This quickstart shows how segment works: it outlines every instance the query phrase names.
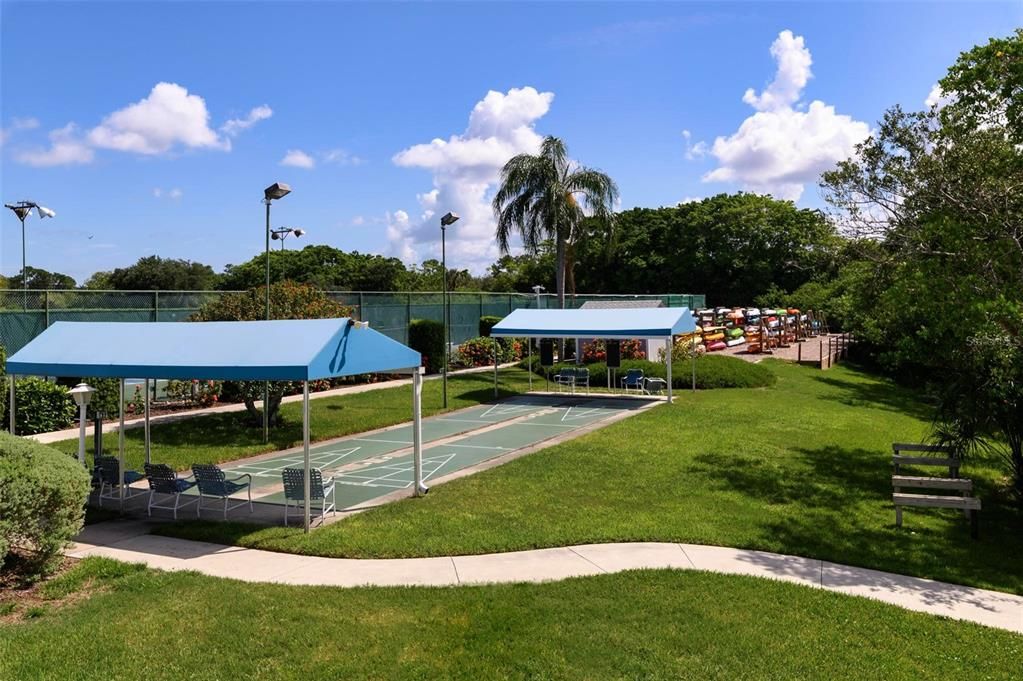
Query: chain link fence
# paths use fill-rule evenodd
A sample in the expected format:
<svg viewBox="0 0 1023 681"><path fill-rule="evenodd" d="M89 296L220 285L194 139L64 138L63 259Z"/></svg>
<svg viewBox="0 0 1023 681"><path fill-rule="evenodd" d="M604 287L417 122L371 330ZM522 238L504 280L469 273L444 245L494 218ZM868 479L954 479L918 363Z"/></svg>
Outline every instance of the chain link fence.
<svg viewBox="0 0 1023 681"><path fill-rule="evenodd" d="M0 344L12 355L55 321L110 321L114 322L185 321L204 304L228 293L216 291L156 291L20 290L0 289ZM439 292L367 292L333 291L326 293L334 300L353 309L354 315L395 340L406 344L409 322L414 319L431 319L443 322L443 294ZM487 315L502 317L519 308L556 308L558 299L552 294L453 292L449 294L451 342L458 343L478 335L479 317ZM577 308L588 301L660 300L666 306L701 308L706 304L704 295L678 294L629 295L590 295L567 296L566 307Z"/></svg>

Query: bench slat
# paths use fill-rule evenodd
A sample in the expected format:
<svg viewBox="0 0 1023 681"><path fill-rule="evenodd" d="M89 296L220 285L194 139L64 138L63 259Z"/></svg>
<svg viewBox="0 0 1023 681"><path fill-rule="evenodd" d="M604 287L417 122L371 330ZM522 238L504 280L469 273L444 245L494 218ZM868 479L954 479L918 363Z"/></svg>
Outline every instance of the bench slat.
<svg viewBox="0 0 1023 681"><path fill-rule="evenodd" d="M946 452L951 451L949 447L945 445L910 443L893 443L892 446L893 450L896 454L900 451L931 452Z"/></svg>
<svg viewBox="0 0 1023 681"><path fill-rule="evenodd" d="M959 459L954 457L930 457L902 455L894 455L892 458L892 464L932 466L937 466L959 468L961 463Z"/></svg>
<svg viewBox="0 0 1023 681"><path fill-rule="evenodd" d="M937 507L979 511L981 507L980 499L973 497L965 497L940 495L906 494L896 493L892 495L893 503L897 506Z"/></svg>
<svg viewBox="0 0 1023 681"><path fill-rule="evenodd" d="M892 480L893 486L898 487L924 488L972 491L972 480L963 478L944 478L925 476L911 476L893 475Z"/></svg>

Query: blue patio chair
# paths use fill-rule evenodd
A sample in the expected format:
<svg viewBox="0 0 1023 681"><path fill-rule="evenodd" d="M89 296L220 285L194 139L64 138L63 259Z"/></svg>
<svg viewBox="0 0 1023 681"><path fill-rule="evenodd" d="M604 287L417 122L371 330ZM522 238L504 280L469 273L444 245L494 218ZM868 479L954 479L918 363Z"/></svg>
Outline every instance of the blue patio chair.
<svg viewBox="0 0 1023 681"><path fill-rule="evenodd" d="M588 394L589 393L590 385L590 372L588 368L583 367L575 369L575 378L573 386L573 392L575 387L585 387Z"/></svg>
<svg viewBox="0 0 1023 681"><path fill-rule="evenodd" d="M199 491L199 502L197 506L197 517L199 517L203 504L203 499L208 496L223 499L223 516L226 521L228 511L245 505L246 501L242 500L233 505L229 505L229 496L244 490L248 492L248 500L249 512L253 512L251 493L251 475L245 474L229 479L221 469L215 465L209 464L192 464L191 468ZM239 483L244 477L248 482Z"/></svg>
<svg viewBox="0 0 1023 681"><path fill-rule="evenodd" d="M147 511L148 515L152 516L152 509L172 510L176 521L178 509L193 504L199 503L199 496L195 497L181 504L181 495L196 485L196 481L177 477L176 473L167 464L145 464L144 468L150 491L149 501ZM155 503L157 494L173 497L173 505L160 505Z"/></svg>
<svg viewBox="0 0 1023 681"><path fill-rule="evenodd" d="M324 521L326 512L336 513L335 504L335 485L333 477L324 480L322 470L313 467L310 471L310 504L312 508L316 508L317 501L320 520ZM300 514L304 514L304 470L299 468L286 468L282 471L285 499L285 526L287 526L292 502Z"/></svg>
<svg viewBox="0 0 1023 681"><path fill-rule="evenodd" d="M629 369L621 379L621 387L627 392L632 389L642 392L644 387L644 371L641 369Z"/></svg>
<svg viewBox="0 0 1023 681"><path fill-rule="evenodd" d="M119 459L112 456L100 456L97 462L96 469L98 474L99 490L98 502L101 507L103 499L109 499L120 500L119 486L123 483L119 479ZM128 486L124 498L127 499L143 493L143 491L131 492L130 485L143 479L143 474L134 470L124 470L123 484Z"/></svg>
<svg viewBox="0 0 1023 681"><path fill-rule="evenodd" d="M558 386L560 391L562 387L570 387L574 389L576 378L576 369L569 367L563 367L553 377L554 382Z"/></svg>

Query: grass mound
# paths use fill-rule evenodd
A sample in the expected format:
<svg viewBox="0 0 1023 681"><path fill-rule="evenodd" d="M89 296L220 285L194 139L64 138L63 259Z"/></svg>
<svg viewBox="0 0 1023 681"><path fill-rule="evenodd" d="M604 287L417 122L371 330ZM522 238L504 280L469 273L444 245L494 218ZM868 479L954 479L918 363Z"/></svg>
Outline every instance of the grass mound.
<svg viewBox="0 0 1023 681"><path fill-rule="evenodd" d="M697 359L696 382L698 389L740 388L759 388L771 386L777 381L775 375L766 367L726 355L708 355ZM618 377L624 376L629 369L641 369L646 377L667 378L667 368L665 364L648 360L634 360L623 360L617 372ZM677 389L690 388L692 384L691 365L687 360L673 365L672 386ZM590 382L592 387L607 387L607 363L599 362L584 365L590 370ZM571 362L558 364L549 371L552 376L563 367L572 368L577 366ZM533 367L537 375L544 376L545 369L539 365L538 359L534 358Z"/></svg>

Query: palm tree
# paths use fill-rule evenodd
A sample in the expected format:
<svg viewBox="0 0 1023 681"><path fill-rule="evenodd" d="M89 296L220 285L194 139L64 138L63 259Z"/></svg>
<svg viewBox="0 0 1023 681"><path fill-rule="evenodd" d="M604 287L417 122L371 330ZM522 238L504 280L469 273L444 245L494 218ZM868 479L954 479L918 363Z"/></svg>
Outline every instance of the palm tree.
<svg viewBox="0 0 1023 681"><path fill-rule="evenodd" d="M575 243L586 236L581 228L584 217L583 204L606 229L609 237L613 228L613 207L618 197L618 188L614 181L603 172L578 165L569 159L564 141L556 137L548 136L543 139L539 155L521 154L510 159L502 169L501 184L493 200L493 207L497 221L496 238L503 254L509 252L509 240L514 230L518 232L527 251L536 254L546 240L554 240L556 248L556 284L559 307L564 308L566 277Z"/></svg>

